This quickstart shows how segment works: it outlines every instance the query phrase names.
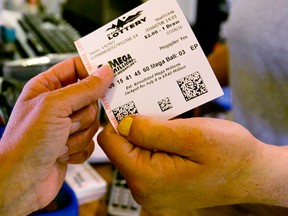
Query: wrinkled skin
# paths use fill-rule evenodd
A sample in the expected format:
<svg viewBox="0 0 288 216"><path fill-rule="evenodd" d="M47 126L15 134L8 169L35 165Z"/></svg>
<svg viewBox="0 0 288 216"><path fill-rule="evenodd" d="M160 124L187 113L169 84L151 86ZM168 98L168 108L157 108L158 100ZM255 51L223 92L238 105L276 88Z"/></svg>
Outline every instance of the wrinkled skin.
<svg viewBox="0 0 288 216"><path fill-rule="evenodd" d="M44 207L50 203L56 196L64 180L68 163L81 163L89 157L94 149L94 143L92 139L98 129L99 125L97 117L98 113L97 99L102 96L110 84L113 78L113 72L109 67L105 66L93 75L89 77L79 57L75 57L62 62L33 78L26 84L16 103L0 143L0 215L25 215Z"/></svg>
<svg viewBox="0 0 288 216"><path fill-rule="evenodd" d="M98 142L110 159L125 177L135 199L147 211L155 214L182 215L191 215L194 209L233 204L246 203L255 203L272 204L284 206L288 205L287 195L288 189L285 182L286 175L281 171L286 169L288 156L287 149L268 145L258 140L239 124L230 121L208 118L195 118L166 121L154 118L150 118L136 115L128 118L133 118L133 122L128 132L120 130L118 135L110 124L98 135ZM278 164L273 164L274 160Z"/></svg>

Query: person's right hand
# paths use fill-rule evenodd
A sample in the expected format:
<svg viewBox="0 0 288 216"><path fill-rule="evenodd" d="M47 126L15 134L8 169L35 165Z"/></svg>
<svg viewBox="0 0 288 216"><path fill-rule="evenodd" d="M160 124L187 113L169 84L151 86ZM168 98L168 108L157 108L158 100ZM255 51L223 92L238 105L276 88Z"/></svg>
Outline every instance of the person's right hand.
<svg viewBox="0 0 288 216"><path fill-rule="evenodd" d="M0 142L0 215L25 215L37 210L46 206L54 199L63 183L68 163L81 163L88 159L94 149L94 145L93 138L99 126L97 100L106 92L114 77L113 70L108 66L104 66L93 74L89 76L80 58L76 57L64 61L56 65L44 72L32 78L25 86L14 107L7 126Z"/></svg>
<svg viewBox="0 0 288 216"><path fill-rule="evenodd" d="M222 205L244 203L255 203L274 204L288 206L288 189L286 169L288 164L288 154L287 149L274 146L266 145L254 137L244 128L240 125L230 121L208 118L201 118L179 119L166 121L136 115L124 118L118 128L120 135L116 133L110 124L98 135L98 142L107 155L125 177L135 199L146 211L154 213L169 213L173 215L182 215L195 209Z"/></svg>

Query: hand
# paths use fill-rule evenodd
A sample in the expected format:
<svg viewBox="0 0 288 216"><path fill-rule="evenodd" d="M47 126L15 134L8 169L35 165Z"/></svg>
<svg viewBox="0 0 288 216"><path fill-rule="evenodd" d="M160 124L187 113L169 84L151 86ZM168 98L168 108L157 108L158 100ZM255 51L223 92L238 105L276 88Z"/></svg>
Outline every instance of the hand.
<svg viewBox="0 0 288 216"><path fill-rule="evenodd" d="M4 212L9 216L9 210L12 210L13 215L17 214L25 215L48 205L57 194L64 180L68 163L81 163L87 159L95 148L92 139L97 130L99 125L97 119L98 114L97 99L102 96L110 84L114 76L112 70L107 66L100 68L93 76L89 76L79 57L62 62L47 71L40 74L29 81L24 88L16 103L1 141L0 158L1 169L0 174L0 214Z"/></svg>
<svg viewBox="0 0 288 216"><path fill-rule="evenodd" d="M276 165L271 161L276 160L287 161L288 155L281 155L278 147L266 145L255 138L242 126L230 121L208 118L200 118L182 119L167 121L138 116L125 117L119 125L118 130L121 135L117 135L110 124L98 135L98 142L110 159L124 176L135 199L140 205L149 212L158 213L172 213L172 215L182 215L194 209L222 205L242 203L254 203L275 204L281 196L288 206L287 193L288 189L285 178L283 171L288 162ZM273 185L276 179L279 184ZM279 190L285 191L280 195Z"/></svg>

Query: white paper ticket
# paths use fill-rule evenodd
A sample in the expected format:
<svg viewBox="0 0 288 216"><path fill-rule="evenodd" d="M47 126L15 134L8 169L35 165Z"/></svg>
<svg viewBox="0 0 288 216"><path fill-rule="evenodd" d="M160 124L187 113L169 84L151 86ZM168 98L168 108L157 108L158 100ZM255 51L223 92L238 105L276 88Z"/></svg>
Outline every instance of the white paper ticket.
<svg viewBox="0 0 288 216"><path fill-rule="evenodd" d="M191 28L179 6L176 0L167 0L163 1L155 0L149 0L143 4L75 42L76 47L89 74L95 72L97 68L104 64L108 64L113 68L115 76L114 80L102 99L102 104L110 121L117 132L117 125L124 116L137 114L161 117L168 119L172 118L224 94Z"/></svg>

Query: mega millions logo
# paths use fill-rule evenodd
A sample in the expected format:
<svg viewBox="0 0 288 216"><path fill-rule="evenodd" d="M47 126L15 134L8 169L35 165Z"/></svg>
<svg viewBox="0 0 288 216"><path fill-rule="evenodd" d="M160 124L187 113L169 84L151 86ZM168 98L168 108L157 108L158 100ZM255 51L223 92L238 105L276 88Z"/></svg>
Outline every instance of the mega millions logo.
<svg viewBox="0 0 288 216"><path fill-rule="evenodd" d="M130 54L126 54L126 55L121 56L114 59L110 61L108 61L108 63L113 70L114 72L114 76L118 75L122 73L126 70L133 66L136 62L136 59L131 56Z"/></svg>
<svg viewBox="0 0 288 216"><path fill-rule="evenodd" d="M128 31L146 22L146 17L141 18L142 11L139 11L135 14L131 15L127 17L123 17L122 19L118 19L117 22L117 24L112 24L112 26L107 29L106 32L111 32L107 34L109 40L111 40Z"/></svg>

